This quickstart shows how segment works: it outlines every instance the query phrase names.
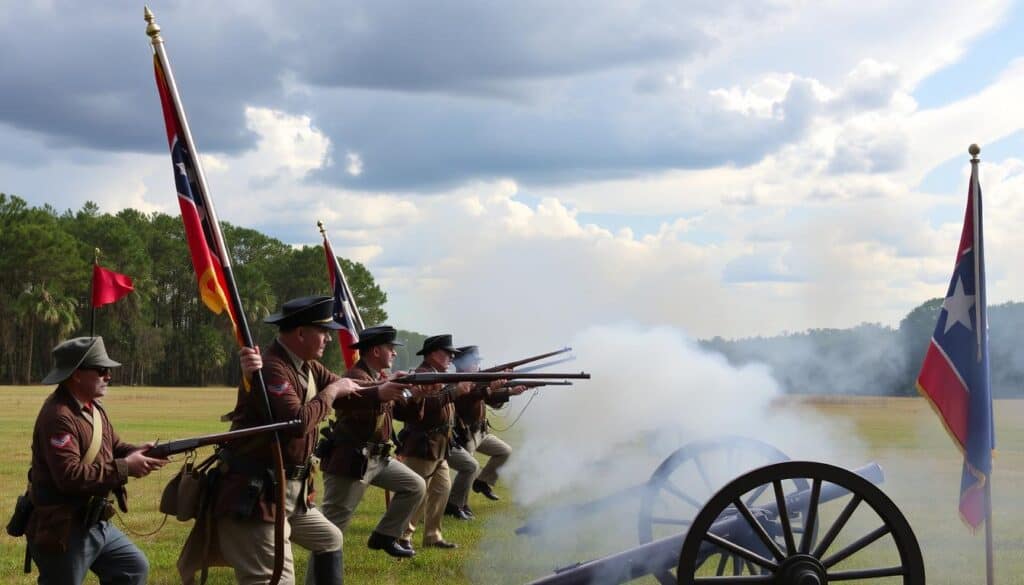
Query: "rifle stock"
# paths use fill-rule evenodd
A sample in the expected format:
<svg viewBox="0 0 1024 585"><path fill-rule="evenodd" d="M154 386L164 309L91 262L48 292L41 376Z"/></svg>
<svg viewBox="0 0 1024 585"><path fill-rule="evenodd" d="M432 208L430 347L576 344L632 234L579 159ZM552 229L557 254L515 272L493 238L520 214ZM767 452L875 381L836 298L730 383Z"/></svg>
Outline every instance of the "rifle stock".
<svg viewBox="0 0 1024 585"><path fill-rule="evenodd" d="M297 419L289 421L258 426L178 440L157 444L145 451L146 456L156 458L166 458L171 455L193 450L200 447L216 444L224 444L234 440L259 434L290 430L302 426L301 420Z"/></svg>

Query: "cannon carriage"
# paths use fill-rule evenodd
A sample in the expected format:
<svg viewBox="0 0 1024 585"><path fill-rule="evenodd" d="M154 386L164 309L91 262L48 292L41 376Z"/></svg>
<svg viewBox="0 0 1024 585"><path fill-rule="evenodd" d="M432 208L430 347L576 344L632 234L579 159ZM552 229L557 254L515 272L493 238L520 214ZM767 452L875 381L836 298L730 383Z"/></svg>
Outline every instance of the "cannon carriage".
<svg viewBox="0 0 1024 585"><path fill-rule="evenodd" d="M734 584L757 583L813 585L835 582L925 584L924 566L918 542L906 519L892 501L876 485L884 481L884 473L877 464L869 464L853 471L818 462L790 461L781 451L761 442L739 437L689 444L666 458L647 482L586 504L573 506L571 511L597 513L608 507L639 498L638 531L640 546L594 560L563 567L529 585L604 585L626 582L649 575L663 585L682 583L711 583ZM726 482L719 488L707 467L707 457L734 456L739 451L773 460ZM708 498L690 493L676 485L678 472L696 473L700 484L715 489ZM670 516L660 515L666 501L676 501L675 510L691 510ZM528 524L516 531L528 535L541 527Z"/></svg>

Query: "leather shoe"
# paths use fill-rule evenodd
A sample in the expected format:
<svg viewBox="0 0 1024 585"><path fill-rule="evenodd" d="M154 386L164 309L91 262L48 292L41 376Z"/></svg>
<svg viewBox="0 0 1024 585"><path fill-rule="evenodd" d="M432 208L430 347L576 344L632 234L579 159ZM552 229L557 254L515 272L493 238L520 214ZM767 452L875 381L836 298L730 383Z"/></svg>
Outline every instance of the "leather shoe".
<svg viewBox="0 0 1024 585"><path fill-rule="evenodd" d="M490 500L495 501L500 500L500 497L493 493L493 491L490 485L480 480L474 480L472 488L474 492L480 493Z"/></svg>
<svg viewBox="0 0 1024 585"><path fill-rule="evenodd" d="M454 504L449 502L446 506L444 513L445 515L453 517L459 520L470 520L471 516L467 514L463 509L458 506Z"/></svg>
<svg viewBox="0 0 1024 585"><path fill-rule="evenodd" d="M400 547L409 550L415 554L415 551L410 540L402 539L396 539L396 544Z"/></svg>
<svg viewBox="0 0 1024 585"><path fill-rule="evenodd" d="M466 505L462 507L462 512L468 516L472 519L475 518L475 515L468 505Z"/></svg>
<svg viewBox="0 0 1024 585"><path fill-rule="evenodd" d="M398 539L374 531L370 536L367 544L370 549L377 550L382 550L390 556L401 558L407 558L415 555L415 551L403 547L398 544Z"/></svg>
<svg viewBox="0 0 1024 585"><path fill-rule="evenodd" d="M429 543L424 543L424 547L429 547L445 549L454 549L458 547L458 545L454 543L448 542L444 540L440 540L435 542Z"/></svg>

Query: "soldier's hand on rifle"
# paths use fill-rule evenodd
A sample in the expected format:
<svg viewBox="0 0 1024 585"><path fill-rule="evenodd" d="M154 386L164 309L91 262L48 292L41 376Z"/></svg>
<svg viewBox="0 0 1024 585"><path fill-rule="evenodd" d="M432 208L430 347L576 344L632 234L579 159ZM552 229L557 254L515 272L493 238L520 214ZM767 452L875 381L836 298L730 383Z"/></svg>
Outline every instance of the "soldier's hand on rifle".
<svg viewBox="0 0 1024 585"><path fill-rule="evenodd" d="M359 385L355 380L348 378L341 378L324 388L321 392L328 403L333 403L337 398L341 398L361 389Z"/></svg>
<svg viewBox="0 0 1024 585"><path fill-rule="evenodd" d="M393 382L386 382L378 387L378 390L381 402L395 401L399 401L403 402L408 399L413 397L414 393L411 389L410 385Z"/></svg>
<svg viewBox="0 0 1024 585"><path fill-rule="evenodd" d="M518 385L509 389L509 394L514 396L519 395L526 391L528 388L524 385Z"/></svg>
<svg viewBox="0 0 1024 585"><path fill-rule="evenodd" d="M145 444L125 457L125 462L128 468L128 474L133 477L139 478L143 477L156 470L161 468L168 463L167 459L150 458L142 453L155 445L151 442Z"/></svg>
<svg viewBox="0 0 1024 585"><path fill-rule="evenodd" d="M455 388L454 397L462 396L472 391L476 383L470 382L460 382L455 384L456 390Z"/></svg>
<svg viewBox="0 0 1024 585"><path fill-rule="evenodd" d="M499 389L509 380L505 379L501 379L499 380L494 380L488 384L488 389L493 391ZM510 372L513 370L510 368L506 368L503 372Z"/></svg>
<svg viewBox="0 0 1024 585"><path fill-rule="evenodd" d="M244 347L239 350L241 368L244 376L248 379L255 372L262 368L262 358L259 352L259 347L257 346L253 348Z"/></svg>

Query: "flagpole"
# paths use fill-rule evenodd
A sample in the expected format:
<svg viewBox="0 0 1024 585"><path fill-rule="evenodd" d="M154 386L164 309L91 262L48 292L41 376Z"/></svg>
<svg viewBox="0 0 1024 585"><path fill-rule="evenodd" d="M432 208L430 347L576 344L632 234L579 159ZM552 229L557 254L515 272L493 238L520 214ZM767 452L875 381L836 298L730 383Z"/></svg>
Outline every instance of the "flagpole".
<svg viewBox="0 0 1024 585"><path fill-rule="evenodd" d="M95 327L96 307L93 301L95 293L95 266L98 266L98 257L100 253L100 248L94 248L94 265L93 274L91 278L90 293L90 298L89 302L91 306L90 327L90 337L95 337Z"/></svg>
<svg viewBox="0 0 1024 585"><path fill-rule="evenodd" d="M194 142L160 33L160 28L148 6L144 10L144 18L147 23L146 33L151 39L151 43L160 65L178 120L186 148L192 157L198 184L203 196L212 236L229 294L229 301L234 312L244 347L253 348L254 344L231 267L230 257L224 242L219 222L207 185L199 154ZM280 439L275 431L272 440L278 486L278 508L275 517L275 559L271 583L275 585L279 582L283 568L283 540L277 535L283 535L286 485ZM273 424L274 417L266 390L266 386L261 370L257 370L252 376L256 392L262 399L261 404L266 420Z"/></svg>
<svg viewBox="0 0 1024 585"><path fill-rule="evenodd" d="M979 354L978 359L983 363L987 363L987 357L979 352L988 352L984 337L988 335L987 326L987 300L985 292L983 266L983 247L982 204L978 171L980 148L977 144L971 144L968 151L971 156L972 173L971 178L971 186L973 217L975 236L975 251L974 258L976 279L979 285L975 292L977 296L975 304ZM994 585L993 535L992 524L992 477L994 469L990 469L985 481L984 491L985 511L986 580L987 585Z"/></svg>

